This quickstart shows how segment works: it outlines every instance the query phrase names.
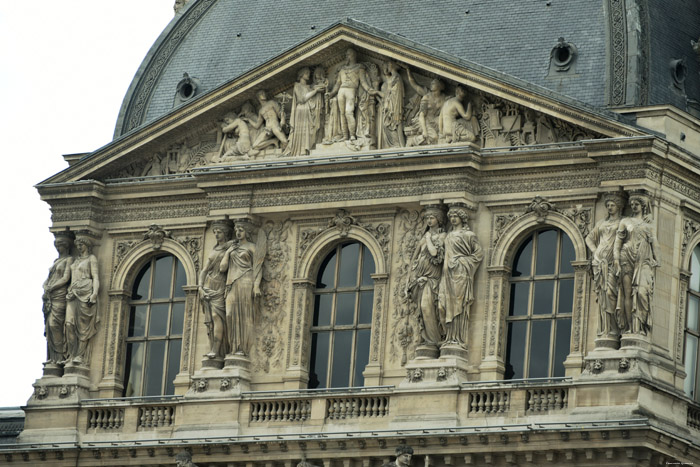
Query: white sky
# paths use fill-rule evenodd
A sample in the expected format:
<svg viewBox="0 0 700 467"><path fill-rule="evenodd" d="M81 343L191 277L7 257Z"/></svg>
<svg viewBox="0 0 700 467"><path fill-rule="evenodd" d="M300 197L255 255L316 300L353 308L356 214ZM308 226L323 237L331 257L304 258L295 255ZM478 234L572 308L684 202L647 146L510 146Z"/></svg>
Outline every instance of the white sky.
<svg viewBox="0 0 700 467"><path fill-rule="evenodd" d="M42 285L56 254L49 228L51 224L48 205L40 200L34 185L66 167L62 155L92 151L111 141L121 102L145 54L173 16L173 0L24 0L20 1L0 0L0 149L5 180L0 186L1 215L4 219L0 233L5 251L0 258L0 289L2 296L0 312L0 407L25 405L32 392L32 383L42 375L42 363L46 357L46 344L43 336Z"/></svg>

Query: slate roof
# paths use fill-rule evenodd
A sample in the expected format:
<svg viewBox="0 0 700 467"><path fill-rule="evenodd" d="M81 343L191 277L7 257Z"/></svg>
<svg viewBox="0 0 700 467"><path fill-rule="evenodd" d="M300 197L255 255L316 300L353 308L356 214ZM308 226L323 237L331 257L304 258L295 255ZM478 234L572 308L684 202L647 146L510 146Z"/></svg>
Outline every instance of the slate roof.
<svg viewBox="0 0 700 467"><path fill-rule="evenodd" d="M115 131L115 138L134 128L155 120L172 110L176 86L185 71L201 81L201 93L211 90L310 38L332 25L347 18L402 37L462 60L467 60L599 108L609 104L610 61L611 5L622 4L620 0L381 0L287 0L282 2L270 0L193 0L171 22L156 42L140 67L124 100ZM672 0L670 9L667 0L626 0L627 8L638 8L643 49L641 68L649 71L643 79L636 75L625 82L634 83L644 81L642 96L649 103L671 103L685 111L686 97L673 87L668 70L668 56L692 53L690 38L699 33L700 3L695 0ZM551 51L560 36L575 45L578 52L575 73L548 75ZM700 93L695 56L690 56L686 62L689 66L688 95ZM627 65L626 74L640 73L638 67ZM638 26L629 19L622 27L634 30ZM631 38L628 53L635 56ZM629 90L627 100L638 98Z"/></svg>

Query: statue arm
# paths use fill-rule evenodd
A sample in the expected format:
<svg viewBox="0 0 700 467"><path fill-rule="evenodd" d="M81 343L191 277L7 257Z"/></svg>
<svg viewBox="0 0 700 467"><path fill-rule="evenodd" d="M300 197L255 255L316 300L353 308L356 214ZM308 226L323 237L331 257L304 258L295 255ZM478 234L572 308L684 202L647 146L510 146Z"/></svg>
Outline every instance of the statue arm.
<svg viewBox="0 0 700 467"><path fill-rule="evenodd" d="M91 272L92 282L92 294L90 295L88 303L93 304L96 302L97 297L99 290L100 285L98 267L98 263L97 258L93 255L91 255L89 260Z"/></svg>
<svg viewBox="0 0 700 467"><path fill-rule="evenodd" d="M230 255L233 250L233 246L226 251L220 263L219 267L219 271L223 273L224 272L228 272Z"/></svg>
<svg viewBox="0 0 700 467"><path fill-rule="evenodd" d="M466 111L464 108L463 104L459 101L458 104L456 108L460 115L460 116L466 120L470 120L472 112L471 103L468 103Z"/></svg>
<svg viewBox="0 0 700 467"><path fill-rule="evenodd" d="M328 94L330 98L334 97L338 92L341 86L340 73L339 73L336 79L336 81L332 89Z"/></svg>
<svg viewBox="0 0 700 467"><path fill-rule="evenodd" d="M417 84L410 71L408 68L406 68L408 80L411 86L419 95L424 96L428 94L428 90L425 88Z"/></svg>
<svg viewBox="0 0 700 467"><path fill-rule="evenodd" d="M66 261L65 268L63 274L59 280L55 283L51 289L52 290L62 287L66 286L70 283L71 277L71 266L74 260L70 256ZM48 283L48 278L47 281Z"/></svg>
<svg viewBox="0 0 700 467"><path fill-rule="evenodd" d="M615 269L615 274L619 276L620 270L620 257L623 241L627 234L626 227L622 221L617 231L613 249L613 254Z"/></svg>

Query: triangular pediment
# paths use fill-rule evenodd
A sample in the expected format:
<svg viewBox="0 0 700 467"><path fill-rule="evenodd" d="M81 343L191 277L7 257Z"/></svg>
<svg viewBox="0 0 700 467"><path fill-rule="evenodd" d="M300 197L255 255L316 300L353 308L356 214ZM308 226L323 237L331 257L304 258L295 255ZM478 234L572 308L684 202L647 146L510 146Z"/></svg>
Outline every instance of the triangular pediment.
<svg viewBox="0 0 700 467"><path fill-rule="evenodd" d="M60 183L91 179L103 181L164 176L195 172L204 167L223 167L260 161L323 157L346 154L374 152L379 156L427 146L433 149L467 147L471 150L521 150L542 145L637 135L638 131L619 122L612 116L595 111L577 102L495 72L348 20L335 26L243 75L174 109L171 113L108 144L41 184Z"/></svg>

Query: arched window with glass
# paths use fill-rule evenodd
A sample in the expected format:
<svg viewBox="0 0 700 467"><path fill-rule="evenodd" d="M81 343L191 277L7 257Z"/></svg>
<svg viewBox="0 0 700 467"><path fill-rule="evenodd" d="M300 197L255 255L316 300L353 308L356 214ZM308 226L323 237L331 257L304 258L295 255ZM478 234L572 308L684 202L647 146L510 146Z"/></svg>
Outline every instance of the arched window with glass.
<svg viewBox="0 0 700 467"><path fill-rule="evenodd" d="M124 396L129 397L165 395L174 394L174 379L179 370L185 305L185 295L183 287L187 282L183 265L175 256L169 255L154 256L142 267L136 276L132 289L126 345L126 362L124 388Z"/></svg>
<svg viewBox="0 0 700 467"><path fill-rule="evenodd" d="M571 263L575 258L574 247L569 237L560 229L550 228L530 233L515 253L510 281L510 300L507 321L507 342L505 379L527 379L565 376L564 362L569 353L574 289L574 270Z"/></svg>
<svg viewBox="0 0 700 467"><path fill-rule="evenodd" d="M374 259L366 246L358 242L348 242L336 246L324 259L318 271L314 299L314 306L311 330L311 347L309 388L348 387L364 385L363 371L369 360L371 327L374 296L374 283L371 276L375 271Z"/></svg>
<svg viewBox="0 0 700 467"><path fill-rule="evenodd" d="M684 384L684 392L692 399L700 403L700 315L700 244L692 250L690 269L691 274L688 287L685 338L685 353L684 357L686 378Z"/></svg>

